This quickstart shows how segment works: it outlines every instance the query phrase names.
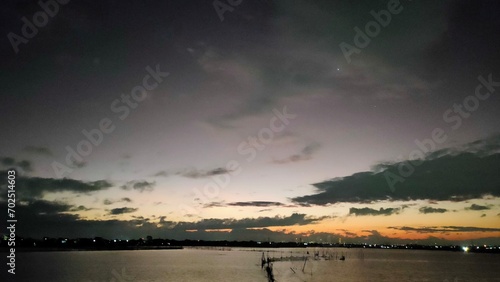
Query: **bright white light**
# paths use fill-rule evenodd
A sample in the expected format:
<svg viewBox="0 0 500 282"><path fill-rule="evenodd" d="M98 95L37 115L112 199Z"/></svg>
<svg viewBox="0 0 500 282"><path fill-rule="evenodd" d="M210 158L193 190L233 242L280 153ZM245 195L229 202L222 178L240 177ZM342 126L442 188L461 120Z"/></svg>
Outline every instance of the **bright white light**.
<svg viewBox="0 0 500 282"><path fill-rule="evenodd" d="M467 247L462 247L462 248L464 252L468 252L469 250L469 248Z"/></svg>

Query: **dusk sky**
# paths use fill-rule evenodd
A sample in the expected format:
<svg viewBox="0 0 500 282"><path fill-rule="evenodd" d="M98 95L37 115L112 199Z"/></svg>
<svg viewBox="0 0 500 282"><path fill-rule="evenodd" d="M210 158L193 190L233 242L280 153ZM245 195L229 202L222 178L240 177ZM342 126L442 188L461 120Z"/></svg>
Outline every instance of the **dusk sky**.
<svg viewBox="0 0 500 282"><path fill-rule="evenodd" d="M408 1L404 0L318 1L225 0L207 1L46 1L52 5L45 8L35 1L7 1L1 11L3 40L0 46L1 61L0 144L0 208L3 215L7 204L7 169L17 169L17 235L27 237L96 237L128 239L150 236L158 238L186 239L280 241L310 240L332 242L408 242L412 240L428 243L457 242L500 243L500 2L495 0L473 1Z"/></svg>

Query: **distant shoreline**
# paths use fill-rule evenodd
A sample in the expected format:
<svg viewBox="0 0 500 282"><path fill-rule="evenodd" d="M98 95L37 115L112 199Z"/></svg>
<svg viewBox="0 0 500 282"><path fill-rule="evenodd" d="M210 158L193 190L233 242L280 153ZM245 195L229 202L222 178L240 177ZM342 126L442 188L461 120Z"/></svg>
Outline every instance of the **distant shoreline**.
<svg viewBox="0 0 500 282"><path fill-rule="evenodd" d="M120 251L143 250L175 250L184 249L184 246L138 246L134 247L130 246L131 247L107 248L80 248L48 247L22 247L16 248L16 252L70 252L91 251ZM6 247L0 247L1 252L6 252L10 249Z"/></svg>
<svg viewBox="0 0 500 282"><path fill-rule="evenodd" d="M278 246L260 245L256 246L234 245L229 246L213 245L187 245L183 246L116 246L84 247L75 248L67 247L20 247L16 248L16 252L71 252L94 251L124 251L147 250L181 250L186 248L191 249L211 250L230 251L234 248L243 248L261 252L263 248L268 250L289 248L300 249L334 248L351 249L357 249L361 250L366 249L391 250L422 251L437 251L460 252L477 253L500 254L500 247L498 246L487 247L483 246L474 246L468 247L468 251L464 251L462 247L456 246L435 246L419 245L408 247L399 246L389 247L374 246L370 247L362 246L342 246L320 245L298 246ZM2 246L0 249L1 252L8 252L9 248Z"/></svg>
<svg viewBox="0 0 500 282"><path fill-rule="evenodd" d="M133 239L108 239L100 237L86 238L57 238L45 237L38 239L17 237L15 244L15 251L24 252L76 251L99 251L122 250L174 250L182 249L186 247L211 248L223 248L227 249L232 247L263 249L294 248L327 248L382 249L423 250L463 252L480 253L500 253L500 246L496 245L461 245L448 245L394 244L344 243L304 242L242 241L226 241L181 240L153 238L150 235L145 238ZM4 239L0 241L0 250L8 252L11 250L7 240Z"/></svg>

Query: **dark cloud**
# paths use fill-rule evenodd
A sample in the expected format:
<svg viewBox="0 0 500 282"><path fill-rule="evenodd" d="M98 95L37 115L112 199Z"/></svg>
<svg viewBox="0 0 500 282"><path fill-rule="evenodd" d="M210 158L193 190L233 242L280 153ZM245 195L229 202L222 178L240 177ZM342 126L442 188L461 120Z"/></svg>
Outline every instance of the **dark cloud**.
<svg viewBox="0 0 500 282"><path fill-rule="evenodd" d="M488 206L476 205L478 204L473 204L469 207L464 208L467 210L480 211L485 210L489 210L492 208Z"/></svg>
<svg viewBox="0 0 500 282"><path fill-rule="evenodd" d="M426 207L422 207L419 209L420 213L426 214L431 213L444 213L448 212L448 210L443 208L436 208L425 206Z"/></svg>
<svg viewBox="0 0 500 282"><path fill-rule="evenodd" d="M268 212L274 210L272 209L268 208L266 209L262 209L258 211L259 213L262 212Z"/></svg>
<svg viewBox="0 0 500 282"><path fill-rule="evenodd" d="M49 148L45 147L31 146L27 146L23 148L23 150L29 153L41 155L47 156L51 156L53 155L52 151Z"/></svg>
<svg viewBox="0 0 500 282"><path fill-rule="evenodd" d="M49 214L48 215L58 214L62 212L66 212L76 208L74 206L64 203L55 201L37 200L32 200L22 205L17 206L20 207L20 211L17 213L23 213L27 209L31 210L34 214L43 215Z"/></svg>
<svg viewBox="0 0 500 282"><path fill-rule="evenodd" d="M283 203L279 202L265 201L256 201L238 202L234 202L226 203L224 201L220 202L211 202L204 205L205 208L220 207L236 206L237 207L290 207L297 207L294 205L287 205Z"/></svg>
<svg viewBox="0 0 500 282"><path fill-rule="evenodd" d="M152 176L157 177L168 177L170 174L168 172L164 171L160 171L156 173Z"/></svg>
<svg viewBox="0 0 500 282"><path fill-rule="evenodd" d="M481 227L459 226L442 226L420 227L410 227L405 226L401 227L387 227L391 229L421 233L434 233L463 232L500 232L500 228L485 228Z"/></svg>
<svg viewBox="0 0 500 282"><path fill-rule="evenodd" d="M248 202L235 202L229 203L226 205L231 206L252 207L262 207L279 206L283 206L284 204L280 202L259 201L250 201Z"/></svg>
<svg viewBox="0 0 500 282"><path fill-rule="evenodd" d="M13 166L15 163L15 159L10 157L2 157L4 158L0 158L0 160L3 166Z"/></svg>
<svg viewBox="0 0 500 282"><path fill-rule="evenodd" d="M403 162L384 164L376 167L374 171L361 172L345 177L314 184L318 192L317 194L309 195L293 198L294 203L324 205L341 202L348 202L359 203L386 200L398 200L402 201L415 200L423 200L440 201L444 200L459 201L478 198L488 195L495 197L500 197L500 179L497 174L500 167L499 137L495 137L490 139L467 144L464 149L446 149L437 151L427 155L420 165L415 167L415 171L401 183L397 183L396 190L392 192L386 179L387 172L399 175L398 169L403 165L408 163Z"/></svg>
<svg viewBox="0 0 500 282"><path fill-rule="evenodd" d="M139 181L130 181L120 187L124 190L132 190L130 189L136 190L140 192L149 191L147 192L153 191L154 187L156 184L156 182L150 182L143 180Z"/></svg>
<svg viewBox="0 0 500 282"><path fill-rule="evenodd" d="M32 167L31 162L26 160L21 160L23 161L19 161L16 165L22 169L23 171L28 172L32 171L33 170Z"/></svg>
<svg viewBox="0 0 500 282"><path fill-rule="evenodd" d="M235 219L230 218L224 219L205 219L194 222L180 222L168 221L165 216L159 216L159 222L151 222L151 219L139 216L131 220L84 220L75 215L65 213L74 207L65 204L43 201L30 206L24 206L19 209L20 213L18 219L24 223L18 231L20 236L38 236L42 235L58 237L62 236L81 237L106 236L114 239L117 234L128 234L128 236L145 236L144 234L154 235L155 237L183 239L195 238L204 239L212 239L206 230L221 229L231 229L239 234L239 230L244 230L256 234L260 233L246 228L264 228L270 226L288 226L308 224L318 222L324 218L307 217L303 214L293 214L289 216L284 216ZM117 215L136 212L137 208L124 207L108 210L108 215ZM192 237L192 230L198 230L196 237ZM248 239L241 236L239 240ZM6 205L0 202L0 207ZM66 226L62 230L60 226ZM227 232L219 235L227 235Z"/></svg>
<svg viewBox="0 0 500 282"><path fill-rule="evenodd" d="M221 207L225 207L227 205L223 202L211 202L206 204L205 203L204 208Z"/></svg>
<svg viewBox="0 0 500 282"><path fill-rule="evenodd" d="M272 37L274 44L266 48L269 43L265 41L266 33L248 43L248 48L257 50L246 54L245 65L250 64L253 69L260 69L260 76L256 79L264 85L265 90L253 91L243 103L239 103L233 111L210 120L212 124L227 128L236 121L245 117L269 112L283 97L306 95L319 89L331 96L337 95L347 100L353 97L360 100L389 99L399 99L426 93L430 87L428 83L414 74L413 66L421 62L412 61L420 54L423 44L432 42L439 33L436 25L441 23L442 15L429 16L427 10L440 11L443 4L411 3L412 16L397 16L398 24L385 27L383 33L391 35L383 38L373 39L369 48L363 49L361 55L354 55L360 64L348 64L339 47L340 42L348 42L352 44L354 35L353 28L357 26L362 27L369 21L373 19L368 12L373 9L378 11L387 4L380 1L360 1L355 4L326 1L300 1L290 5L278 1L274 6L283 10L278 21L274 18L270 21L271 25L278 33ZM414 30L418 26L418 36L409 36L401 30ZM427 15L429 19L423 22L419 19ZM311 42L323 42L320 44L307 44ZM280 47L282 52L276 52Z"/></svg>
<svg viewBox="0 0 500 282"><path fill-rule="evenodd" d="M125 202L129 203L133 201L131 199L127 197L123 197L123 198L117 200L105 199L103 202L104 205L110 205L116 203Z"/></svg>
<svg viewBox="0 0 500 282"><path fill-rule="evenodd" d="M196 179L200 178L204 178L212 176L230 173L231 171L221 167L210 170L200 170L193 168L185 169L174 174L182 176L184 177Z"/></svg>
<svg viewBox="0 0 500 282"><path fill-rule="evenodd" d="M186 239L221 240L265 240L269 239L279 241L294 241L298 234L288 234L279 231L275 232L264 228L257 230L247 228L270 226L288 226L298 224L305 224L317 222L321 218L309 218L301 214L293 214L288 217L263 217L255 219L207 219L194 222L178 222L170 221L164 216L159 216L155 222L148 218L137 216L130 220L119 220L115 219L107 220L85 220L76 215L65 213L74 207L63 203L43 201L38 201L28 205L20 205L17 209L19 222L24 222L15 229L18 236L39 238L43 236L58 237L70 237L75 238L99 236L109 238L122 238L126 239L143 237L149 235L156 237L182 240ZM110 215L116 215L135 211L135 209L125 207L111 210ZM206 229L226 229L234 228L230 233L213 231L207 232ZM0 202L0 208L6 211L6 202ZM3 214L2 219L7 215ZM199 230L194 232L191 230Z"/></svg>
<svg viewBox="0 0 500 282"><path fill-rule="evenodd" d="M148 235L158 238L167 238L181 240L187 239L198 240L230 240L295 241L297 237L305 241L321 239L325 242L337 242L338 238L344 238L343 242L397 243L419 243L428 244L438 242L445 244L452 244L453 242L430 236L426 239L420 240L415 240L387 237L374 230L362 231L370 234L366 235L356 235L346 230L336 233L321 233L312 231L305 233L290 233L284 230L271 231L265 227L270 226L288 226L308 224L318 222L327 217L308 217L303 214L295 214L283 217L266 217L238 219L206 219L193 222L181 222L169 221L166 216L158 216L154 221L150 218L137 216L130 220L105 219L99 220L84 220L77 215L66 213L76 207L63 203L40 200L16 206L17 219L24 224L15 227L17 236L39 238L43 236L76 238L91 237L119 238L124 239L139 238ZM439 227L413 228L409 227L391 227L391 229L404 230L411 232L431 233L434 231L438 233L445 233L450 231L461 232L499 232L499 228L460 227L445 226ZM498 244L498 237L475 239L478 244ZM125 208L116 209L115 214L120 214L124 212L133 212L133 208ZM6 210L6 202L0 202L0 210ZM230 232L220 232L213 229L231 229ZM6 215L2 214L0 219L5 220Z"/></svg>
<svg viewBox="0 0 500 282"><path fill-rule="evenodd" d="M105 190L113 186L112 184L104 180L94 181L89 181L89 182L65 178L61 179L48 178L32 177L18 175L16 185L16 190L20 198L25 199L39 198L48 193L64 192L66 191L76 193L89 193L97 191ZM5 171L5 175L7 175Z"/></svg>
<svg viewBox="0 0 500 282"><path fill-rule="evenodd" d="M345 236L350 237L357 237L357 234L349 231L345 229L336 229L337 231L341 231Z"/></svg>
<svg viewBox="0 0 500 282"><path fill-rule="evenodd" d="M224 229L251 228L279 226L285 226L302 225L314 223L320 221L325 218L322 218L309 217L304 214L295 213L288 217L261 217L255 218L233 219L206 219L196 222L180 222L175 224L175 228L181 228L185 230L191 230Z"/></svg>
<svg viewBox="0 0 500 282"><path fill-rule="evenodd" d="M10 157L2 157L4 158L0 158L0 162L4 167L9 168L19 168L23 170L25 172L29 172L33 171L32 165L30 161L26 160L22 160L16 161L14 158Z"/></svg>
<svg viewBox="0 0 500 282"><path fill-rule="evenodd" d="M110 210L109 213L111 215L116 215L128 213L132 213L138 210L137 208L125 207L121 207L123 208L115 208Z"/></svg>
<svg viewBox="0 0 500 282"><path fill-rule="evenodd" d="M70 167L74 168L75 169L82 168L86 166L87 164L87 162L83 161L82 162L76 161L72 161L70 165Z"/></svg>
<svg viewBox="0 0 500 282"><path fill-rule="evenodd" d="M321 147L322 146L318 143L312 143L303 148L301 152L297 154L295 154L284 159L273 160L273 163L278 164L283 164L302 161L308 160L312 159L314 153L318 151Z"/></svg>
<svg viewBox="0 0 500 282"><path fill-rule="evenodd" d="M361 216L374 216L381 215L388 216L394 214L396 214L400 212L400 208L381 208L378 210L366 207L364 208L350 208L349 213L350 215Z"/></svg>
<svg viewBox="0 0 500 282"><path fill-rule="evenodd" d="M76 206L70 209L69 211L75 212L76 211L86 211L93 210L92 208L88 208L82 205L78 205L80 206Z"/></svg>
<svg viewBox="0 0 500 282"><path fill-rule="evenodd" d="M18 204L19 210L17 211L18 215L22 217L28 215L60 215L66 212L73 212L93 210L90 208L88 208L82 205L77 206L58 201L50 201L37 199L35 200L23 201Z"/></svg>
<svg viewBox="0 0 500 282"><path fill-rule="evenodd" d="M201 178L205 178L218 175L226 174L232 172L232 171L222 167L218 167L213 169L208 170L204 170L193 168L187 168L176 171L169 172L164 170L160 171L159 171L152 176L154 177L167 177L172 175L176 175L188 178L197 179Z"/></svg>

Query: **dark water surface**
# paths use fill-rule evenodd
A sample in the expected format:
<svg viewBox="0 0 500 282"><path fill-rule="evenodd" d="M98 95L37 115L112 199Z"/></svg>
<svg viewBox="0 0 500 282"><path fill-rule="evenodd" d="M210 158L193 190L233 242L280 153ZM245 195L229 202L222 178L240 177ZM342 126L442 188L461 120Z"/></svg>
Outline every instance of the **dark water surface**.
<svg viewBox="0 0 500 282"><path fill-rule="evenodd" d="M268 282L265 273L260 266L262 250L238 248L220 250L214 249L188 249L178 250L114 251L48 252L18 253L16 276L2 274L1 277L8 277L7 281L111 281L119 282L130 281L207 281ZM500 255L426 251L386 250L367 249L316 249L321 255L330 254L331 260L315 260L311 259L315 249L279 249L265 250L271 257L301 256L310 254L310 258L304 265L304 261L283 261L274 263L274 272L277 282L298 281L450 281L500 281ZM334 260L342 254L346 256L346 261Z"/></svg>

